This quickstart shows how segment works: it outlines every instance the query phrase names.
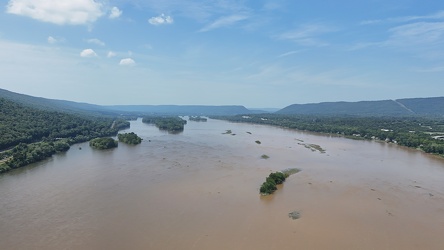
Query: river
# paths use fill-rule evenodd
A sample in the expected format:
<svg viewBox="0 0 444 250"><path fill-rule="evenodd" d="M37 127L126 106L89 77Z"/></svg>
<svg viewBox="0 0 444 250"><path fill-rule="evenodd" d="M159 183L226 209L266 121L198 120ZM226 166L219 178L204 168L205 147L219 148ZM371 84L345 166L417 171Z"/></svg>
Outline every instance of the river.
<svg viewBox="0 0 444 250"><path fill-rule="evenodd" d="M140 119L131 123L131 128L123 132L134 132L144 139L140 145L132 146L120 143L118 148L102 151L91 149L87 143L75 144L68 152L56 155L49 159L0 176L0 249L242 249L442 249L444 243L444 160L418 151L380 142L354 140L259 125L232 123L210 119L206 122L188 122L183 133L173 135L159 131L156 127L142 123ZM272 196L259 196L259 187L270 172L298 167L302 172L292 175ZM316 144L325 149L324 153L307 148L303 145ZM300 212L301 218L294 220L287 216L292 211ZM268 155L270 159L261 159L262 154ZM230 129L233 134L223 134Z"/></svg>

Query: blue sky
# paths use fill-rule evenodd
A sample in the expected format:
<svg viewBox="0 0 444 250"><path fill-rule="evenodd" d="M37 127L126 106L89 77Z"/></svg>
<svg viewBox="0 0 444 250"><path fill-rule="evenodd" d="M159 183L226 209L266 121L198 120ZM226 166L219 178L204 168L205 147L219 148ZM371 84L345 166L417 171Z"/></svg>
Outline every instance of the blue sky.
<svg viewBox="0 0 444 250"><path fill-rule="evenodd" d="M368 0L356 1L348 0L276 1L185 0L8 0L2 7L0 15L0 88L30 95L98 104L162 104L243 105L247 107L270 107L281 108L294 103L311 103L331 101L381 100L402 98L444 96L444 2L433 0Z"/></svg>

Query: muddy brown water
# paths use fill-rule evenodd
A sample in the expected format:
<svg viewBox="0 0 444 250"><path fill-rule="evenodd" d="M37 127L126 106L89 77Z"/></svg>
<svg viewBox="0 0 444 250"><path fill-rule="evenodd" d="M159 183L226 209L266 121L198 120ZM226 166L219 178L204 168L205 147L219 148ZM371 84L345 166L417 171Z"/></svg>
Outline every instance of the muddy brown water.
<svg viewBox="0 0 444 250"><path fill-rule="evenodd" d="M172 135L159 131L153 126L134 121L128 131L133 131L144 139L141 145L131 146L120 143L118 148L104 151L93 150L85 143L74 145L69 151L42 162L0 176L0 249L320 249L444 249L444 160L413 150L389 144L325 136L265 126L229 123L210 119L206 122L188 122L183 133ZM269 172L298 167L301 172L291 176L272 196L263 197L258 194L259 187ZM326 153L314 152L300 144L316 144L325 149ZM301 217L295 221L287 216L292 211L300 212ZM229 128L236 135L223 134ZM270 159L260 159L263 154L269 155Z"/></svg>

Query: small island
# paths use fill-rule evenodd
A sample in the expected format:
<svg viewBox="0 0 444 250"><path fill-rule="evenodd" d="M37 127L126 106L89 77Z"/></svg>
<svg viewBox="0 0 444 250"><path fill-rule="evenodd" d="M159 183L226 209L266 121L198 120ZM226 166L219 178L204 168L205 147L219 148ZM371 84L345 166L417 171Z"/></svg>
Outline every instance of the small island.
<svg viewBox="0 0 444 250"><path fill-rule="evenodd" d="M264 195L268 195L272 194L276 189L277 191L277 185L282 183L291 175L299 172L300 170L295 168L291 168L285 170L281 172L269 173L271 174L267 177L265 182L261 185L260 190L260 194Z"/></svg>
<svg viewBox="0 0 444 250"><path fill-rule="evenodd" d="M203 122L207 122L207 118L200 116L190 116L189 119L190 121Z"/></svg>
<svg viewBox="0 0 444 250"><path fill-rule="evenodd" d="M141 143L142 139L138 135L133 132L129 132L131 133L118 134L118 136L117 136L119 141L127 144L136 145Z"/></svg>
<svg viewBox="0 0 444 250"><path fill-rule="evenodd" d="M268 195L273 193L277 189L276 185L281 184L284 182L287 176L284 173L280 172L277 172L273 173L269 173L271 174L267 177L265 182L261 185L260 189L260 193L264 195Z"/></svg>
<svg viewBox="0 0 444 250"><path fill-rule="evenodd" d="M108 137L103 137L105 138L98 138L92 139L89 143L89 145L93 148L103 150L103 149L107 149L114 148L118 146L118 142L116 141L112 138Z"/></svg>
<svg viewBox="0 0 444 250"><path fill-rule="evenodd" d="M161 130L165 130L171 133L178 133L183 131L184 129L184 125L187 124L187 121L182 119L179 117L145 117L142 119L142 123L153 124Z"/></svg>

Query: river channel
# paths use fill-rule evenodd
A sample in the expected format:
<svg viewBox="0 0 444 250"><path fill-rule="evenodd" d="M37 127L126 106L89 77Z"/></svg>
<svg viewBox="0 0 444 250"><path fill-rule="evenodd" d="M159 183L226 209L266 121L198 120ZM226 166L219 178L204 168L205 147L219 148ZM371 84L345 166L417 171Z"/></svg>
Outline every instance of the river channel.
<svg viewBox="0 0 444 250"><path fill-rule="evenodd" d="M144 139L140 145L131 146L120 143L118 148L103 151L91 149L87 143L73 145L69 151L33 165L0 175L0 249L160 249L353 249L444 249L444 160L418 151L380 142L355 140L259 125L233 123L210 119L206 122L188 122L182 134L168 134L151 125L143 124L140 119L131 123L131 128L123 132L134 132ZM270 172L299 167L300 172L291 176L272 196L259 196L259 187ZM314 143L325 149L324 153L305 147ZM294 220L287 215L294 210L300 213L300 218ZM269 158L261 158L265 153Z"/></svg>

